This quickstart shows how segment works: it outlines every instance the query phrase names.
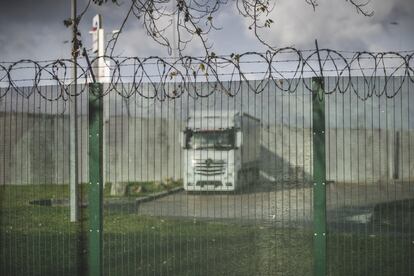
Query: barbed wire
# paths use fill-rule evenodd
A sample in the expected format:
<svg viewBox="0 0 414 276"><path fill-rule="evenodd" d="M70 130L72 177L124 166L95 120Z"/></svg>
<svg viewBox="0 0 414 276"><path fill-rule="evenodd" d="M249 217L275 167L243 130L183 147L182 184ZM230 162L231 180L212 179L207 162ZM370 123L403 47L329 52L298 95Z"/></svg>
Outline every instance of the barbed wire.
<svg viewBox="0 0 414 276"><path fill-rule="evenodd" d="M329 77L334 79L325 89L325 94L337 93L353 92L363 100L375 95L379 97L383 95L392 99L401 89L406 81L414 82L414 51L394 52L346 52L329 49L309 50L302 51L292 47L288 47L265 52L248 52L223 56L211 55L207 57L183 56L175 59L152 56L144 58L136 57L119 57L103 56L92 59L90 64L98 64L98 59L112 69L109 76L106 76L106 83L102 97L115 90L120 96L128 98L138 93L143 98L163 100L176 98L186 94L195 97L207 97L216 92L221 92L231 97L235 96L240 92L242 85L246 85L249 91L259 94L273 83L279 90L294 94L301 82L307 91L313 92L308 78L317 77ZM0 91L0 98L5 97L11 90L26 98L36 92L47 101L66 100L71 96L78 96L86 91L87 85L81 86L76 95L71 94L71 86L75 83L86 84L91 82L91 77L98 68L89 66L83 58L75 64L71 59L62 59L43 61L25 59L14 62L0 62L0 83L3 87ZM46 94L41 87L51 83L59 87L58 92L53 95ZM365 87L363 95L359 91L353 77L360 77ZM401 79L398 86L390 85L390 79L397 76ZM68 71L76 65L78 69L78 74L75 79ZM29 92L20 85L31 81ZM379 82L377 77L381 77L383 81ZM151 87L144 90L144 86Z"/></svg>

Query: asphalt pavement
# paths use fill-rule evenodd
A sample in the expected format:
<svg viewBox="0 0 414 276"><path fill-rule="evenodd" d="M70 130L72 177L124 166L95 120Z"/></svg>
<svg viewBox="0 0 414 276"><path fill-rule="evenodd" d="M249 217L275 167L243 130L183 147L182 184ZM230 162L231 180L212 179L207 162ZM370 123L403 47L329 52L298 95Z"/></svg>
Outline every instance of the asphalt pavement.
<svg viewBox="0 0 414 276"><path fill-rule="evenodd" d="M140 203L137 207L138 214L151 216L195 219L226 220L252 222L264 222L288 227L311 223L313 214L313 191L311 185L300 184L296 185L266 183L268 184L249 188L238 192L220 193L209 192L205 193L189 193L185 191L171 194L149 201ZM414 184L407 183L373 183L369 184L333 183L326 185L328 222L333 222L337 221L355 223L369 223L371 213L375 206L382 203L414 198Z"/></svg>

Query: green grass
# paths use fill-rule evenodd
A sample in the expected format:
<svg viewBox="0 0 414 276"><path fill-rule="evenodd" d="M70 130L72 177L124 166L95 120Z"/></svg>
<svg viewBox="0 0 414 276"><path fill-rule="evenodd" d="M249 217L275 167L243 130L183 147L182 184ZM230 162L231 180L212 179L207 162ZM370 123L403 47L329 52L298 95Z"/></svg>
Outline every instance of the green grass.
<svg viewBox="0 0 414 276"><path fill-rule="evenodd" d="M406 236L381 235L347 234L343 233L341 234L332 234L328 236L328 267L329 275L397 275L414 275L414 265L413 261L414 253L414 245L413 240Z"/></svg>
<svg viewBox="0 0 414 276"><path fill-rule="evenodd" d="M159 218L141 216L134 214L119 214L105 213L104 224L104 275L312 275L312 234L311 230L295 229L282 229L260 224L248 224L225 222ZM78 275L85 274L87 270L87 245L88 223L87 209L83 209L82 220L78 223L69 223L69 211L67 207L49 207L29 205L28 201L41 198L65 198L68 194L67 186L42 185L38 186L4 187L0 188L0 275ZM414 244L404 236L389 236L385 235L367 236L363 234L332 233L328 237L328 265L329 275L407 275L414 273L412 264Z"/></svg>

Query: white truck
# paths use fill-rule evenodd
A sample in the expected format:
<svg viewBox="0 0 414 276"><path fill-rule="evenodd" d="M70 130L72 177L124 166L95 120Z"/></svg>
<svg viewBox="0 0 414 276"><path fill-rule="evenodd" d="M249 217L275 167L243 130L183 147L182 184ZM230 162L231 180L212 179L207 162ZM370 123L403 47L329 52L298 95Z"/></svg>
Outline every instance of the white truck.
<svg viewBox="0 0 414 276"><path fill-rule="evenodd" d="M260 147L260 120L248 114L235 111L228 111L207 110L196 112L188 117L182 137L184 176L184 189L187 191L234 191L245 185L252 183L258 180L259 175Z"/></svg>

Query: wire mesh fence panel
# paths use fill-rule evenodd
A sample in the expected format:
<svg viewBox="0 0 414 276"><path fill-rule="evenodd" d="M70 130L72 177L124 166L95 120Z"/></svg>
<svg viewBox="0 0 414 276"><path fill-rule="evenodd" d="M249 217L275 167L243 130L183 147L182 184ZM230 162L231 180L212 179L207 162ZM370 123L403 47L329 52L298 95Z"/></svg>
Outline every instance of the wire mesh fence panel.
<svg viewBox="0 0 414 276"><path fill-rule="evenodd" d="M414 195L412 172L414 168L411 161L413 154L412 144L414 137L412 118L413 114L412 84L399 77L388 78L379 77L370 79L376 87L387 87L389 91L395 91L396 87L401 87L400 92L389 99L386 95L359 98L353 91L331 94L326 98L327 148L327 181L328 261L329 275L413 275L412 259L414 254L412 221L414 215L412 206ZM372 89L362 77L354 77L353 82L359 95L368 95ZM331 85L332 79L326 78L326 86Z"/></svg>
<svg viewBox="0 0 414 276"><path fill-rule="evenodd" d="M60 93L59 88L55 86L38 87L40 93L34 93L31 87L27 88L11 89L5 96L0 99L0 122L1 126L0 149L1 154L0 167L0 236L0 275L72 275L86 272L85 218L83 215L78 222L70 223L69 198L69 114L70 110L69 103L63 100L48 101L39 94L53 98ZM79 134L79 151L86 153L86 145L82 129L87 129L86 114L81 112L78 121L81 130ZM85 155L79 157L79 180L85 183L88 175L83 166L87 159ZM83 97L78 97L79 106L84 104ZM83 188L80 193L81 199L85 200Z"/></svg>
<svg viewBox="0 0 414 276"><path fill-rule="evenodd" d="M240 91L233 97L217 91L206 97L198 97L190 93L174 99L159 100L151 98L154 88L147 84L140 87L142 95L135 95L126 99L114 92L104 97L104 106L108 105L108 116L105 122L106 142L104 151L106 155L104 235L104 275L308 275L312 273L312 236L311 133L311 94L301 87L294 93L289 94L272 85L260 94L254 93L247 84L229 83L227 85L240 86ZM200 93L207 94L214 84L200 83L197 87ZM174 83L170 83L164 89L174 89Z"/></svg>
<svg viewBox="0 0 414 276"><path fill-rule="evenodd" d="M100 255L99 248L90 244L92 237L102 238L103 263L98 264L104 275L312 275L316 265L326 265L328 275L413 275L413 189L412 185L413 101L411 79L404 77L325 77L321 83L325 93L315 114L314 78L306 78L186 83L185 93L176 94L183 84L170 77L170 82L109 83L103 85L102 110L102 139L90 139L95 126L91 90L79 85L78 106L78 155L79 221L70 223L70 120L71 104L60 86L12 87L0 91L0 205L0 275L84 275L93 265L87 254ZM90 167L102 170L102 180L92 184ZM323 168L324 183L319 183L314 173L315 166ZM87 192L97 184L102 188L103 198ZM327 233L317 232L314 224L327 223ZM327 254L317 251L324 248L320 234L327 238ZM314 147L322 141L326 155L319 157L321 150ZM314 191L326 191L326 201ZM324 125L317 121L315 115L323 115ZM104 224L102 229L95 225L101 218ZM98 159L91 158L92 152L101 154ZM99 143L102 150L94 145L91 141ZM326 215L317 208L326 208ZM322 221L314 219L322 214ZM99 127L94 135L100 136Z"/></svg>

